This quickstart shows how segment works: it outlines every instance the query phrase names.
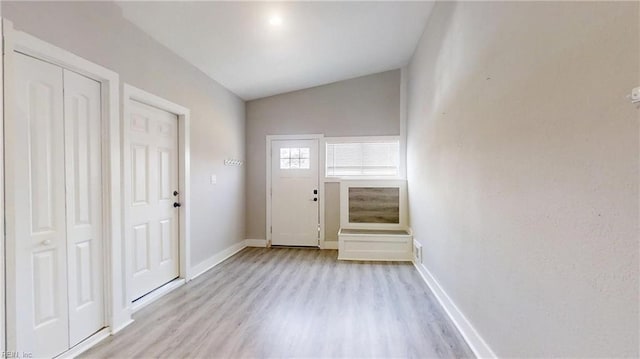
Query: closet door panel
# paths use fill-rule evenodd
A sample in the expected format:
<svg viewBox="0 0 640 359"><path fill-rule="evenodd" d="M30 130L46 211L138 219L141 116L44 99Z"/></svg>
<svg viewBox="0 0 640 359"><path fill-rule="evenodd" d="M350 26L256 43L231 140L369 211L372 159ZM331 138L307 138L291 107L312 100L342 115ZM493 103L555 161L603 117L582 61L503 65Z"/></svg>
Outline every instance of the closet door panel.
<svg viewBox="0 0 640 359"><path fill-rule="evenodd" d="M14 59L15 72L14 76L15 110L12 117L5 122L6 180L6 206L13 210L7 212L7 235L12 237L11 246L6 249L11 252L8 264L14 266L16 275L7 278L7 315L8 325L15 329L7 333L8 349L34 353L33 357L52 357L68 349L67 261L66 242L64 140L63 111L63 75L62 68L16 53Z"/></svg>
<svg viewBox="0 0 640 359"><path fill-rule="evenodd" d="M70 347L75 345L97 331L104 327L104 297L103 270L101 156L101 96L100 83L70 71L64 70L65 148L67 244L68 262L69 319Z"/></svg>

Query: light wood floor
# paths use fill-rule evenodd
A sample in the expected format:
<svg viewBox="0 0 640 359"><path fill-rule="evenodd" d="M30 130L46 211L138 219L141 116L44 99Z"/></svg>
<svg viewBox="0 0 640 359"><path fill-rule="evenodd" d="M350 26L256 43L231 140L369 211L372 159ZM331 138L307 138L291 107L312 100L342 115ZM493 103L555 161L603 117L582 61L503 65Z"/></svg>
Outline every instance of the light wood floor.
<svg viewBox="0 0 640 359"><path fill-rule="evenodd" d="M413 266L407 263L355 262L337 261L337 252L328 250L280 248L276 249L247 248L198 278L136 313L133 324L85 353L83 357L145 358L150 357L178 358L303 357L389 357L452 358L473 357L472 353Z"/></svg>

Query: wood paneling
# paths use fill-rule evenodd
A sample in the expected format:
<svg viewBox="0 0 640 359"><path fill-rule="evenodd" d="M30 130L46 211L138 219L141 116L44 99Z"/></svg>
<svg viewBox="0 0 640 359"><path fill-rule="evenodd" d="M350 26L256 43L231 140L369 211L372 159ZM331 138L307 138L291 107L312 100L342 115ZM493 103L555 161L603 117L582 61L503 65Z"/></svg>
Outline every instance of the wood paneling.
<svg viewBox="0 0 640 359"><path fill-rule="evenodd" d="M348 191L349 199L349 223L356 223L398 224L400 215L399 209L400 203L400 192L398 187L350 187Z"/></svg>

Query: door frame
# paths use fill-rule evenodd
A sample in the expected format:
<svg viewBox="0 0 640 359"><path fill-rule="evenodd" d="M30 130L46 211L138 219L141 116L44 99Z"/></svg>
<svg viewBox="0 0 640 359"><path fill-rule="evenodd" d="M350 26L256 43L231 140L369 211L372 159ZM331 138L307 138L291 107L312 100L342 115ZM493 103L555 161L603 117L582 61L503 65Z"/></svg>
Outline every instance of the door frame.
<svg viewBox="0 0 640 359"><path fill-rule="evenodd" d="M178 208L179 212L179 278L183 283L192 279L190 271L190 159L190 110L187 108L131 85L124 82L123 87L123 105L122 128L123 142L122 146L123 182L123 225L124 231L123 235L126 244L124 257L125 261L126 275L125 281L126 289L126 298L128 307L132 312L139 309L145 305L137 306L132 305L132 282L133 270L130 266L129 255L133 254L132 242L127 230L130 225L129 206L131 195L131 185L127 180L130 176L131 153L127 150L130 146L130 139L125 127L131 111L131 100L135 101L175 114L178 119L178 175L180 198L182 206ZM157 296L153 296L153 300L157 299ZM178 286L170 286L174 288Z"/></svg>
<svg viewBox="0 0 640 359"><path fill-rule="evenodd" d="M301 135L267 135L266 138L266 225L265 230L266 236L266 243L267 247L271 246L272 235L271 231L272 221L272 214L271 207L272 197L271 193L272 171L272 141L285 140L318 140L318 146L318 197L320 201L319 206L319 220L320 230L319 249L325 249L325 198L324 183L322 180L324 176L325 158L323 148L324 138L324 134L303 134Z"/></svg>
<svg viewBox="0 0 640 359"><path fill-rule="evenodd" d="M102 166L103 245L105 328L112 334L118 332L132 322L130 315L126 308L124 300L123 266L122 257L123 250L121 217L120 168L119 75L112 71L21 31L15 30L12 22L2 19L3 37L4 84L13 83L14 71L13 70L15 51L83 75L100 83L101 93L101 104ZM10 266L15 259L13 250L6 250L15 247L15 237L7 232L4 237L5 250L3 258L6 264L5 275L15 275L15 269ZM14 92L10 87L4 89L4 104L3 123L12 118L15 110ZM2 298L5 307L2 320L6 338L8 334L8 326L6 302L6 295ZM4 219L8 221L13 215L11 209L5 206L6 193L2 193ZM104 336L104 329L85 341L90 342L98 335ZM4 160L4 144L0 150ZM6 281L2 287L6 293ZM8 343L4 341L3 346L5 350ZM2 178L4 182L4 166Z"/></svg>
<svg viewBox="0 0 640 359"><path fill-rule="evenodd" d="M5 220L4 195L4 188L5 184L4 177L4 38L3 21L1 15L1 6L0 9L0 48L2 48L0 59L0 122L3 126L0 126L0 202L1 200L0 209L0 231L1 235L0 252L0 304L4 309L0 310L0 350L7 351L5 346L6 330L6 314L5 289L6 283L5 278L5 231L4 224Z"/></svg>

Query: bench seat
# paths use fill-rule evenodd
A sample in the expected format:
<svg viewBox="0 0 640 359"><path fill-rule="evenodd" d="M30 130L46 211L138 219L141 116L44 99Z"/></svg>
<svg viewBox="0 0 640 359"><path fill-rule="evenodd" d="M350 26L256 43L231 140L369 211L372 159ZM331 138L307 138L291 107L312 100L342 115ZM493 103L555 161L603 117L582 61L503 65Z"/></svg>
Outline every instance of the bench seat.
<svg viewBox="0 0 640 359"><path fill-rule="evenodd" d="M338 233L339 247L338 260L345 260L393 261L412 261L413 257L413 250L412 246L413 238L411 233L406 230L389 230L367 229L351 229L341 228Z"/></svg>

